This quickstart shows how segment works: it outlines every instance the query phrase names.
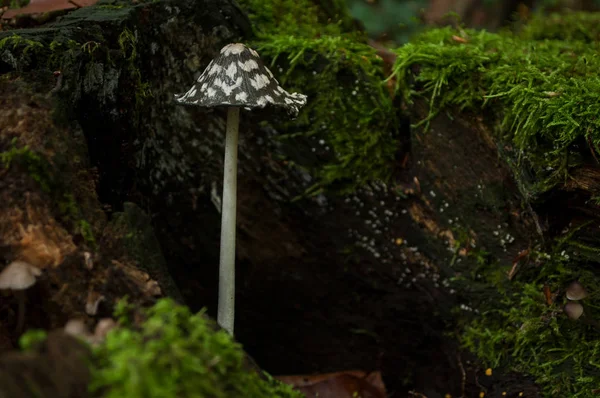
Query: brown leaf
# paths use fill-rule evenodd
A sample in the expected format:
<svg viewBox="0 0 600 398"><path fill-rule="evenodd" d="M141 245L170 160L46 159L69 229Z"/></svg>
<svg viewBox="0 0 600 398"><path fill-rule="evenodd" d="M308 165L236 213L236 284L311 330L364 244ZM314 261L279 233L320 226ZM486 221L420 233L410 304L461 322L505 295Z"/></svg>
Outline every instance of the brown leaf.
<svg viewBox="0 0 600 398"><path fill-rule="evenodd" d="M520 251L516 257L514 258L512 267L508 274L508 280L512 280L517 272L518 268L518 266L524 258L528 261L528 258L530 251L529 249L525 249L521 251Z"/></svg>
<svg viewBox="0 0 600 398"><path fill-rule="evenodd" d="M293 386L298 390L305 394L307 398L315 397L324 398L351 398L355 397L368 398L385 398L387 394L380 372L378 371L368 373L363 371L344 371L340 372L330 373L315 375L303 375L281 376L276 377L279 381Z"/></svg>
<svg viewBox="0 0 600 398"><path fill-rule="evenodd" d="M452 41L453 40L460 43L468 43L468 39L466 39L462 37L455 35L453 35L452 37Z"/></svg>
<svg viewBox="0 0 600 398"><path fill-rule="evenodd" d="M88 6L95 4L98 0L31 0L27 6L17 9L10 9L2 15L2 19L10 19L20 15L27 15L43 13L55 11L75 9L78 8Z"/></svg>
<svg viewBox="0 0 600 398"><path fill-rule="evenodd" d="M58 266L63 261L65 256L71 253L74 249L73 243L59 234L60 231L55 230L50 226L35 225L31 224L25 228L20 223L19 228L22 237L16 249L18 258L23 260L41 269Z"/></svg>

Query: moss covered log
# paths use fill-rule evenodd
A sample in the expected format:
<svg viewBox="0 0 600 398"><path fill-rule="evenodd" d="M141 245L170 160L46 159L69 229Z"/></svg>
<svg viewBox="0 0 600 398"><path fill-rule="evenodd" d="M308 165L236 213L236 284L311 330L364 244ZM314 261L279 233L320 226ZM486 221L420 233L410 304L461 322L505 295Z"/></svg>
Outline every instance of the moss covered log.
<svg viewBox="0 0 600 398"><path fill-rule="evenodd" d="M356 29L345 5L335 1L317 5L309 0L298 1L276 0L266 6L263 0L242 0L242 4L254 24L256 37L251 43L270 64L283 84L308 95L310 100L297 121L278 126L288 133L280 137L289 149L296 146L296 150L288 151L286 159L316 175L317 181L306 190L308 194L320 193L326 190L337 192L351 192L366 183L378 180L389 181L393 170L393 163L399 147L396 141L399 127L398 113L386 88L383 62L374 49L368 45L366 33ZM315 147L311 150L305 147L308 143Z"/></svg>
<svg viewBox="0 0 600 398"><path fill-rule="evenodd" d="M450 125L463 126L465 133L475 138L472 142L461 142L464 152L472 155L474 148L482 144L488 146L488 155L497 156L499 167L486 173L504 177L505 182L518 188L511 207L501 200L509 191L491 183L485 172L479 176L471 175L463 181L446 181L445 185L464 184L460 201L469 208L486 208L499 216L495 219L478 219L479 213L462 212L462 238L455 242L455 251L467 257L466 264L453 262L456 269L455 279L477 313L463 317L464 332L459 339L491 367L514 370L533 375L548 396L594 397L600 380L600 369L596 359L600 343L597 302L600 215L597 198L600 188L598 103L597 94L599 89L597 43L599 14L574 14L539 16L521 28L496 34L468 29L449 28L429 30L398 50L393 76L398 93L412 106L418 141L429 143L436 141L432 136L448 133ZM566 286L573 280L579 280L591 293L584 301L584 316L576 321L570 320L563 312ZM447 136L452 141L460 138Z"/></svg>
<svg viewBox="0 0 600 398"><path fill-rule="evenodd" d="M293 391L292 387L280 383L258 369L250 362L239 344L202 313L192 315L187 307L177 305L171 300L164 299L145 311L136 310L122 301L117 308L115 314L122 326L110 332L105 343L94 351L92 361L92 380L90 387L93 396L113 398L126 396L134 398L169 397L188 397L207 398L211 397L286 398L301 398L303 394Z"/></svg>

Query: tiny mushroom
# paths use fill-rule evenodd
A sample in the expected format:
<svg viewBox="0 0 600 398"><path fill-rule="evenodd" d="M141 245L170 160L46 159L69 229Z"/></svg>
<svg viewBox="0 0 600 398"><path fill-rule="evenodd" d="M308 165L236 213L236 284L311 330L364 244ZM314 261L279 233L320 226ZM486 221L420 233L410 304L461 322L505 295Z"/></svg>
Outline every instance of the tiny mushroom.
<svg viewBox="0 0 600 398"><path fill-rule="evenodd" d="M85 310L86 313L91 316L95 316L97 313L101 302L105 301L105 296L95 291L90 290L87 297L86 301Z"/></svg>
<svg viewBox="0 0 600 398"><path fill-rule="evenodd" d="M566 304L563 309L565 313L570 319L575 320L579 319L579 317L583 314L584 310L584 309L581 303L571 301Z"/></svg>
<svg viewBox="0 0 600 398"><path fill-rule="evenodd" d="M117 323L113 319L109 318L101 318L98 322L95 328L94 333L94 339L96 343L102 343L105 339L108 333L116 327L117 327Z"/></svg>
<svg viewBox="0 0 600 398"><path fill-rule="evenodd" d="M567 299L575 301L581 300L587 297L587 292L583 285L579 282L578 281L574 281L570 283L566 289L566 295Z"/></svg>
<svg viewBox="0 0 600 398"><path fill-rule="evenodd" d="M79 318L75 319L70 319L65 325L63 329L65 333L75 337L82 338L88 341L91 335L91 334L84 320Z"/></svg>
<svg viewBox="0 0 600 398"><path fill-rule="evenodd" d="M235 261L236 190L237 180L237 151L240 108L250 109L271 106L283 108L293 117L297 116L300 108L306 104L306 96L298 93L289 93L281 87L271 72L261 60L257 52L241 43L232 43L222 48L218 56L212 60L194 84L186 93L175 95L176 101L181 104L197 105L203 107L228 107L225 147L220 256L218 312L216 321L233 336L234 325Z"/></svg>
<svg viewBox="0 0 600 398"><path fill-rule="evenodd" d="M93 333L91 333L83 319L73 319L68 321L64 328L65 333L78 338L82 339L92 346L96 346L104 342L107 334L118 325L116 323L112 318L102 318L97 323Z"/></svg>
<svg viewBox="0 0 600 398"><path fill-rule="evenodd" d="M24 291L35 284L37 277L41 275L41 270L38 268L24 261L12 261L0 274L0 289L12 289L18 300L18 317L16 329L16 333L19 334L22 330L24 324L25 304L25 298Z"/></svg>

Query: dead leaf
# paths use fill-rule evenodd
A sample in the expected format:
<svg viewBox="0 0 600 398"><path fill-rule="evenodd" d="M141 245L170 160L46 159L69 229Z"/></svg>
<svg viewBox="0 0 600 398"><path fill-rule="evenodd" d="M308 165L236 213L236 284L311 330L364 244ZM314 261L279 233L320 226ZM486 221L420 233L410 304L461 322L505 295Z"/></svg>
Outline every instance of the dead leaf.
<svg viewBox="0 0 600 398"><path fill-rule="evenodd" d="M330 373L315 375L303 375L281 376L275 377L282 382L291 385L306 395L307 398L317 397L322 398L351 398L355 397L368 398L385 398L387 395L380 371L376 371L368 373L363 371L343 371L341 372Z"/></svg>
<svg viewBox="0 0 600 398"><path fill-rule="evenodd" d="M452 38L453 41L461 43L468 43L468 39L466 39L462 37L455 35L453 35Z"/></svg>
<svg viewBox="0 0 600 398"><path fill-rule="evenodd" d="M10 19L20 15L27 15L44 13L63 10L68 10L94 5L99 0L31 0L27 6L17 9L9 9L2 15L2 19Z"/></svg>
<svg viewBox="0 0 600 398"><path fill-rule="evenodd" d="M513 261L513 264L511 269L508 274L508 280L512 280L518 270L518 266L521 262L523 259L527 259L528 262L528 257L530 252L529 249L525 249L521 251L520 251Z"/></svg>
<svg viewBox="0 0 600 398"><path fill-rule="evenodd" d="M50 266L54 267L59 265L63 260L65 256L73 251L74 246L70 241L58 243L59 239L53 235L51 228L40 225L28 225L26 229L19 223L19 227L22 237L17 248L18 258L27 262L39 268L43 269Z"/></svg>

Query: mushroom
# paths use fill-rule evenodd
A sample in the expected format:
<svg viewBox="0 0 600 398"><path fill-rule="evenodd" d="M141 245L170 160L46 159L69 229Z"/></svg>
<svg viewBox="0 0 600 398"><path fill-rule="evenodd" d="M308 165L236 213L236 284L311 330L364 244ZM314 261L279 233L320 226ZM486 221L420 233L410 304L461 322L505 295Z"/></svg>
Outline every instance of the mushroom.
<svg viewBox="0 0 600 398"><path fill-rule="evenodd" d="M36 277L41 275L41 270L24 261L12 261L0 274L0 289L12 289L18 301L18 318L15 333L20 334L24 325L25 303L25 296L24 291L35 284L36 280Z"/></svg>
<svg viewBox="0 0 600 398"><path fill-rule="evenodd" d="M64 328L64 332L72 336L82 339L92 346L96 346L104 342L107 334L118 325L116 323L112 318L101 318L96 325L93 333L91 333L83 319L73 319L68 321Z"/></svg>
<svg viewBox="0 0 600 398"><path fill-rule="evenodd" d="M576 320L583 314L584 310L583 305L577 302L568 302L564 307L564 311L567 316L572 320Z"/></svg>
<svg viewBox="0 0 600 398"><path fill-rule="evenodd" d="M571 300L576 301L583 299L587 296L587 292L583 285L579 282L578 281L574 281L570 283L566 289L566 295L567 299Z"/></svg>
<svg viewBox="0 0 600 398"><path fill-rule="evenodd" d="M72 336L85 339L87 341L91 335L91 334L84 320L78 318L76 319L72 319L67 322L64 327L64 332Z"/></svg>
<svg viewBox="0 0 600 398"><path fill-rule="evenodd" d="M225 147L220 254L218 310L217 322L233 336L234 325L235 279L235 236L236 214L237 154L240 106L246 109L263 108L269 105L285 109L293 117L297 116L300 108L306 104L306 96L298 93L289 93L281 87L271 72L261 60L257 52L241 43L232 43L222 48L218 56L212 60L191 88L185 94L176 94L175 98L178 103L206 107L228 107Z"/></svg>
<svg viewBox="0 0 600 398"><path fill-rule="evenodd" d="M91 316L95 316L97 313L101 302L105 301L105 296L95 291L90 290L87 297L86 301L85 310L86 313Z"/></svg>
<svg viewBox="0 0 600 398"><path fill-rule="evenodd" d="M104 341L108 333L118 325L113 319L109 318L101 318L97 324L94 331L94 336L96 343L100 343Z"/></svg>

